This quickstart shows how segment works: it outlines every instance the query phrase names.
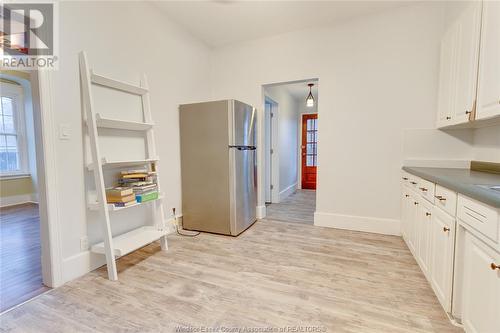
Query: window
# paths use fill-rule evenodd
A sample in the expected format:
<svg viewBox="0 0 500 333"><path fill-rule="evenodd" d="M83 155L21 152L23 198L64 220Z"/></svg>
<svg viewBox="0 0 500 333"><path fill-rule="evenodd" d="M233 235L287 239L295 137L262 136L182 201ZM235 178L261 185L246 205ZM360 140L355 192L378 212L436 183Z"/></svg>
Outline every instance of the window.
<svg viewBox="0 0 500 333"><path fill-rule="evenodd" d="M2 81L0 91L0 175L13 175L26 173L26 152L24 136L24 123L22 99L22 91L20 86L4 83Z"/></svg>

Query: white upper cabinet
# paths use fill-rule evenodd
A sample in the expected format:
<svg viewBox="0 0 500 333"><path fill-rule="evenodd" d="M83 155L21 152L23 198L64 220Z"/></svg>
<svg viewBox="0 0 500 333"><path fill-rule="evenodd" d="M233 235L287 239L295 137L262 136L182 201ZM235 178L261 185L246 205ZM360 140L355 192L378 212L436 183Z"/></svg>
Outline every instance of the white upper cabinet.
<svg viewBox="0 0 500 333"><path fill-rule="evenodd" d="M496 1L485 1L483 5L479 67L478 92L477 112L476 119L488 119L496 116L500 116L500 2Z"/></svg>
<svg viewBox="0 0 500 333"><path fill-rule="evenodd" d="M471 2L462 9L460 14L456 19L448 28L443 37L441 46L439 97L437 128L446 127L454 125L467 123L472 120L476 96L480 32L481 24L481 2Z"/></svg>

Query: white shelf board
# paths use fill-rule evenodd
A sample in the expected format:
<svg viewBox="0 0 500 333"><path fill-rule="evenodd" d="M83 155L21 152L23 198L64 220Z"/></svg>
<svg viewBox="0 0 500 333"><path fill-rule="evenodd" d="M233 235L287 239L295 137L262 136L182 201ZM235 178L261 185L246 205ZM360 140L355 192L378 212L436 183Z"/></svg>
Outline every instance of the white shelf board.
<svg viewBox="0 0 500 333"><path fill-rule="evenodd" d="M113 251L115 256L119 257L125 255L145 246L159 239L166 234L166 232L157 230L155 226L145 226L138 228L121 235L113 237ZM92 246L91 251L95 253L104 254L105 252L104 243L102 242Z"/></svg>
<svg viewBox="0 0 500 333"><path fill-rule="evenodd" d="M104 157L102 160L102 164L103 168L107 167L108 168L118 168L123 167L136 166L143 165L155 162L158 162L159 160L158 158L139 160L116 161L107 161ZM94 168L94 164L92 163L87 165L88 170L93 170Z"/></svg>
<svg viewBox="0 0 500 333"><path fill-rule="evenodd" d="M108 211L118 211L146 204L160 200L164 199L164 195L158 195L160 196L156 199L143 202L140 203L138 202L132 205L124 207L117 207L113 204L106 204ZM88 209L96 211L100 209L99 204L96 202L88 204Z"/></svg>
<svg viewBox="0 0 500 333"><path fill-rule="evenodd" d="M91 69L91 83L95 84L110 88L137 95L143 95L147 93L148 89L121 81L103 76L95 73Z"/></svg>
<svg viewBox="0 0 500 333"><path fill-rule="evenodd" d="M154 124L150 123L138 122L121 120L102 117L98 112L96 115L96 122L98 127L102 128L119 129L123 130L142 131L148 130L152 128Z"/></svg>

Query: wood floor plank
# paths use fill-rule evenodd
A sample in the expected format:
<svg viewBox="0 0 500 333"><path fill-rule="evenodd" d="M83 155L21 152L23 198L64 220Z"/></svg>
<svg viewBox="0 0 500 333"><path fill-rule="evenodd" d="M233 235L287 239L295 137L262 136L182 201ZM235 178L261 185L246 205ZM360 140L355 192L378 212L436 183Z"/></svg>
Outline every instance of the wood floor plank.
<svg viewBox="0 0 500 333"><path fill-rule="evenodd" d="M368 333L399 332L403 333L446 332L452 333L463 331L450 323L414 259L400 237L380 235L317 227L297 222L274 221L269 218L258 222L238 237L231 237L204 233L194 238L169 235L169 252L162 252L157 242L118 260L119 282L109 281L104 267L66 284L2 316L0 320L2 332L30 332L38 324L39 332L175 332L178 327L227 327L250 328L314 326L325 332Z"/></svg>
<svg viewBox="0 0 500 333"><path fill-rule="evenodd" d="M40 228L38 205L34 204L23 204L0 209L0 313L10 308L34 297L50 289L43 285L41 265Z"/></svg>

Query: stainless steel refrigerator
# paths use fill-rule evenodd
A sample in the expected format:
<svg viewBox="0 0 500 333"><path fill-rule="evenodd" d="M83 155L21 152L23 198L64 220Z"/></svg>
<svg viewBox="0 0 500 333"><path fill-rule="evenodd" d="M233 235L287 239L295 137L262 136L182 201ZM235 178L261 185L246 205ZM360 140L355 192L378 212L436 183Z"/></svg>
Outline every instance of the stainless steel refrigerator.
<svg viewBox="0 0 500 333"><path fill-rule="evenodd" d="M180 105L181 173L182 177L182 221L184 229L201 231L236 236L253 224L256 220L257 189L256 170L256 138L255 134L256 118L256 110L251 106L236 100L217 101Z"/></svg>

